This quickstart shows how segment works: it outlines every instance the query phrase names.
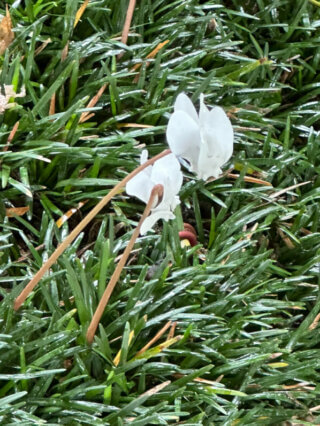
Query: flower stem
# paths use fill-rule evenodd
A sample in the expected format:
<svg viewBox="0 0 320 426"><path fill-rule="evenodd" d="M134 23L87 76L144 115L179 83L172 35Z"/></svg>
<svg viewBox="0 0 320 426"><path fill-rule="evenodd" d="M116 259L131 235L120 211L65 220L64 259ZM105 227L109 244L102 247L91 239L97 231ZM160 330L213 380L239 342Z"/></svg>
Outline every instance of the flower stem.
<svg viewBox="0 0 320 426"><path fill-rule="evenodd" d="M149 214L156 198L156 197L160 198L163 193L163 186L159 184L154 186L151 193L149 200L142 215L137 227L134 231L128 244L113 274L103 294L96 310L93 316L90 324L87 331L86 338L88 343L91 344L94 338L95 333L106 306L114 289L123 268L131 251L140 232L140 229L143 222Z"/></svg>
<svg viewBox="0 0 320 426"><path fill-rule="evenodd" d="M152 164L159 159L167 155L172 151L169 150L164 150L163 152L145 162L130 173L112 189L87 215L71 232L52 254L26 286L15 300L13 309L18 310L30 293L48 270L55 263L59 257L74 240L79 234L100 211L104 207L105 207L112 198L125 186L127 182L144 169Z"/></svg>

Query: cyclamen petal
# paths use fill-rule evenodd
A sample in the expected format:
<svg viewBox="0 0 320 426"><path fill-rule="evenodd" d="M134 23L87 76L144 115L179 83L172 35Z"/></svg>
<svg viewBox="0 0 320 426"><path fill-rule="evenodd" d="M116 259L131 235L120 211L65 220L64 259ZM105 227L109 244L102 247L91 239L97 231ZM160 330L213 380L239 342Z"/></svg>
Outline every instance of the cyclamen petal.
<svg viewBox="0 0 320 426"><path fill-rule="evenodd" d="M199 123L195 121L184 111L177 111L172 114L169 121L166 134L169 147L176 156L181 157L189 162L191 171L196 171L197 167L197 159L199 155L201 141L201 137Z"/></svg>
<svg viewBox="0 0 320 426"><path fill-rule="evenodd" d="M147 203L150 197L152 189L155 185L160 184L163 186L163 196L159 203L152 209L150 214L144 221L141 227L140 234L143 235L150 230L159 219L163 219L167 221L175 218L173 211L180 202L178 195L182 184L182 173L180 169L180 165L174 154L170 154L155 162L153 166L148 167L129 181L126 186L126 191L128 195L136 196L138 198ZM145 162L147 158L143 152L141 159L141 163Z"/></svg>
<svg viewBox="0 0 320 426"><path fill-rule="evenodd" d="M155 162L152 168L151 177L152 182L156 182L161 183L164 187L164 192L163 199L168 198L170 202L174 199L175 195L178 194L182 185L183 176L182 175L180 164L174 154L170 154Z"/></svg>
<svg viewBox="0 0 320 426"><path fill-rule="evenodd" d="M144 170L134 177L127 183L126 187L126 191L128 195L137 197L138 198L145 203L147 203L151 193L153 186L150 180L150 176Z"/></svg>
<svg viewBox="0 0 320 426"><path fill-rule="evenodd" d="M175 112L179 111L183 111L184 112L192 118L196 122L198 122L198 115L194 106L192 102L188 96L183 93L182 93L180 94L179 94L175 102L174 106L174 110Z"/></svg>
<svg viewBox="0 0 320 426"><path fill-rule="evenodd" d="M200 96L200 110L198 116L190 99L184 94L180 94L177 98L174 107L174 112L170 117L167 129L167 141L172 152L177 156L187 161L190 165L189 170L195 172L198 178L206 180L210 177L218 177L221 172L221 167L228 161L232 154L233 150L233 140L234 138L232 125L224 110L220 107L216 107L210 110L205 105L203 99L203 95Z"/></svg>
<svg viewBox="0 0 320 426"><path fill-rule="evenodd" d="M145 235L149 230L151 230L158 220L163 219L166 221L170 220L175 218L175 216L172 212L168 211L153 211L144 221L141 227L140 232L141 235Z"/></svg>

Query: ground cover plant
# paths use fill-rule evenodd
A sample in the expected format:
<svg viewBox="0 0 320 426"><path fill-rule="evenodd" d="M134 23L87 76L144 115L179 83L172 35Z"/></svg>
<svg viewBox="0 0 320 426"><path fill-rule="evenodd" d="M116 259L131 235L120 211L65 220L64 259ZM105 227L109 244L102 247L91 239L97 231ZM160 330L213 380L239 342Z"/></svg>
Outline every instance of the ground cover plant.
<svg viewBox="0 0 320 426"><path fill-rule="evenodd" d="M127 45L120 42L128 0L93 0L87 3L78 23L79 0L8 1L14 36L7 35L8 46L2 51L0 79L2 98L8 85L22 97L6 99L12 105L0 113L1 222L0 235L0 325L0 418L2 424L140 425L161 424L213 425L320 424L319 351L320 286L319 182L319 39L320 5L316 0L266 1L139 0L136 4ZM90 319L145 206L121 191L68 248L18 311L13 310L14 299L59 244L83 217L118 182L138 165L141 150L146 147L152 156L167 148L165 131L175 98L184 91L197 103L202 92L208 105L222 105L231 119L235 133L235 151L219 179L203 182L183 168L184 180L175 221L161 224L137 241L102 318L94 344L87 345L85 337ZM184 221L195 227L198 245L181 247L178 234ZM72 208L69 220L60 219ZM6 14L5 4L0 4L2 17Z"/></svg>

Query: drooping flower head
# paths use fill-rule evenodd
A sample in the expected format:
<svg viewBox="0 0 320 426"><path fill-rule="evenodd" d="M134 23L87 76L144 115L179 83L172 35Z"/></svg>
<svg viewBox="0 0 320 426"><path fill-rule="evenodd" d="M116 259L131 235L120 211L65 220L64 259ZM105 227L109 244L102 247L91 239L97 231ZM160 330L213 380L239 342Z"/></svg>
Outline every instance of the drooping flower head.
<svg viewBox="0 0 320 426"><path fill-rule="evenodd" d="M217 106L210 110L204 105L203 95L200 96L200 110L198 114L191 100L183 93L179 94L174 105L174 111L169 120L166 134L168 143L171 150L176 156L186 160L189 164L189 170L196 173L198 178L206 180L210 177L218 177L221 172L222 165L226 163L232 155L233 149L233 129L230 121L223 109Z"/></svg>
<svg viewBox="0 0 320 426"><path fill-rule="evenodd" d="M158 184L162 185L164 189L162 199L157 201L157 204L152 208L151 213L143 222L140 233L142 235L149 231L159 219L163 219L167 221L175 218L173 211L180 202L178 194L181 187L183 178L179 163L174 154L169 154L155 162L153 166L149 166L134 177L126 184L126 191L128 195L137 197L142 201L147 203L150 197L151 192L154 186ZM141 155L141 164L147 161L148 153L145 149Z"/></svg>

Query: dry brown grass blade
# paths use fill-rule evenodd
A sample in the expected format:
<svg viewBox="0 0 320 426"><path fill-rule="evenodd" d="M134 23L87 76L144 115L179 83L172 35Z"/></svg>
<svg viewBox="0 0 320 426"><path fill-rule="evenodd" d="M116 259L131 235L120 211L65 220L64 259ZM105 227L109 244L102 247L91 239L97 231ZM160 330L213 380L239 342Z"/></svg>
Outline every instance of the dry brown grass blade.
<svg viewBox="0 0 320 426"><path fill-rule="evenodd" d="M213 386L216 386L219 381L213 381L205 379L203 379L199 377L197 378L195 378L194 381L200 383Z"/></svg>
<svg viewBox="0 0 320 426"><path fill-rule="evenodd" d="M47 46L52 41L51 38L49 38L45 40L35 51L34 56L36 56L40 54Z"/></svg>
<svg viewBox="0 0 320 426"><path fill-rule="evenodd" d="M48 44L52 42L51 38L49 38L46 40L35 50L34 57L38 55L46 48ZM22 57L21 55L20 62L21 62L25 59L25 55L23 55Z"/></svg>
<svg viewBox="0 0 320 426"><path fill-rule="evenodd" d="M55 105L56 97L56 93L54 93L51 98L50 102L49 111L49 115L54 115L55 113Z"/></svg>
<svg viewBox="0 0 320 426"><path fill-rule="evenodd" d="M25 260L30 256L30 252L28 252L24 254L20 257L18 259L16 262L21 262ZM46 246L45 245L44 243L34 248L37 252L38 251Z"/></svg>
<svg viewBox="0 0 320 426"><path fill-rule="evenodd" d="M283 384L282 389L289 390L291 390L300 388L310 390L314 390L315 388L311 386L308 386L312 383L308 382L300 382L302 383L297 383L293 385L284 385Z"/></svg>
<svg viewBox="0 0 320 426"><path fill-rule="evenodd" d="M80 20L84 12L87 7L90 0L85 0L76 13L75 18L74 25L74 29L76 26Z"/></svg>
<svg viewBox="0 0 320 426"><path fill-rule="evenodd" d="M19 121L15 123L8 137L6 144L3 149L4 152L8 151L10 145L18 129L19 125Z"/></svg>
<svg viewBox="0 0 320 426"><path fill-rule="evenodd" d="M3 148L3 152L7 152L14 137L18 129L19 125L19 121L15 123L9 135L6 143L4 147ZM3 160L4 159L0 158L0 166L1 164Z"/></svg>
<svg viewBox="0 0 320 426"><path fill-rule="evenodd" d="M288 192L289 191L293 190L299 187L307 184L311 182L312 181L308 181L293 185L278 191L270 195L270 198L273 199L278 197Z"/></svg>
<svg viewBox="0 0 320 426"><path fill-rule="evenodd" d="M128 36L134 11L136 0L129 0L129 4L128 7L125 21L123 29L121 38L121 42L124 44L127 44ZM123 53L120 53L117 58L119 60L123 55Z"/></svg>
<svg viewBox="0 0 320 426"><path fill-rule="evenodd" d="M165 40L165 41L158 44L155 49L154 49L147 55L146 59L147 59L146 66L147 68L150 64L150 60L149 62L148 59L153 59L161 49L163 47L168 43L169 43L170 40ZM135 64L130 71L133 72L137 71L140 67L141 67L142 63L137 63L139 64ZM136 83L138 82L140 75L141 74L137 74L134 79L133 82Z"/></svg>
<svg viewBox="0 0 320 426"><path fill-rule="evenodd" d="M118 123L117 126L117 128L150 128L155 127L152 125L141 124L135 123Z"/></svg>
<svg viewBox="0 0 320 426"><path fill-rule="evenodd" d="M272 184L271 183L264 180L263 180L249 176L244 176L243 180L246 182L260 184L260 185L271 186L272 188ZM237 179L241 176L239 174L227 173L227 176L233 179Z"/></svg>
<svg viewBox="0 0 320 426"><path fill-rule="evenodd" d="M218 382L219 384L224 376L222 375L218 377L217 380L213 381L205 379L198 377L192 380L195 382L197 382L206 385L216 386ZM178 379L184 377L185 377L185 375L178 373L177 373L173 375L173 376Z"/></svg>
<svg viewBox="0 0 320 426"><path fill-rule="evenodd" d="M320 405L313 407L308 410L308 411L312 413L312 412L319 411L320 411Z"/></svg>
<svg viewBox="0 0 320 426"><path fill-rule="evenodd" d="M281 238L284 242L286 246L290 249L294 249L295 247L295 246L287 235L279 228L278 227L278 232Z"/></svg>
<svg viewBox="0 0 320 426"><path fill-rule="evenodd" d="M177 327L177 323L176 321L171 325L168 335L167 340L169 340L173 338L175 333L176 325Z"/></svg>
<svg viewBox="0 0 320 426"><path fill-rule="evenodd" d="M169 43L170 40L166 40L163 42L161 42L147 55L146 59L153 59L160 50L163 47L168 43ZM132 72L136 71L141 67L142 63L137 63L131 68L130 72Z"/></svg>
<svg viewBox="0 0 320 426"><path fill-rule="evenodd" d="M238 131L240 132L244 131L261 132L261 128L253 127L249 127L237 126L239 127L234 127L234 131Z"/></svg>
<svg viewBox="0 0 320 426"><path fill-rule="evenodd" d="M91 118L94 117L95 114L93 113L88 113L88 115L84 116L83 120L80 122L84 122L87 121ZM84 112L83 114L85 114Z"/></svg>
<svg viewBox="0 0 320 426"><path fill-rule="evenodd" d="M172 382L169 380L152 388L147 391L141 395L140 396L140 397L145 396L150 396L154 395L169 385Z"/></svg>
<svg viewBox="0 0 320 426"><path fill-rule="evenodd" d="M14 309L18 310L30 293L45 274L65 250L88 224L108 203L126 184L131 179L147 167L151 165L159 159L171 153L170 149L167 149L147 161L143 164L136 168L133 172L129 173L126 177L110 190L110 191L87 215L71 232L59 246L35 275L14 301Z"/></svg>
<svg viewBox="0 0 320 426"><path fill-rule="evenodd" d="M11 17L9 11L8 5L6 5L6 16L3 17L0 23L0 55L2 55L12 42L14 39L14 34L12 30L12 24Z"/></svg>
<svg viewBox="0 0 320 426"><path fill-rule="evenodd" d="M313 330L317 327L320 320L320 312L315 318L309 327L309 330Z"/></svg>
<svg viewBox="0 0 320 426"><path fill-rule="evenodd" d="M93 108L97 103L104 92L107 86L107 84L104 84L99 90L95 96L90 100L86 107L87 108ZM87 111L82 113L79 120L79 123L82 123L86 121L92 117L95 114Z"/></svg>
<svg viewBox="0 0 320 426"><path fill-rule="evenodd" d="M136 353L135 357L137 357L143 353L151 347L155 342L159 340L169 327L171 326L172 322L170 321L166 323L156 334L143 348Z"/></svg>
<svg viewBox="0 0 320 426"><path fill-rule="evenodd" d="M59 228L74 214L83 206L87 203L88 200L84 200L84 201L78 203L77 207L73 208L70 209L59 218L56 222L56 226Z"/></svg>
<svg viewBox="0 0 320 426"><path fill-rule="evenodd" d="M67 41L67 42L63 49L61 53L61 62L65 61L68 55L69 47L69 41Z"/></svg>
<svg viewBox="0 0 320 426"><path fill-rule="evenodd" d="M123 268L131 252L136 240L139 235L141 227L144 221L149 214L156 198L162 196L163 192L163 185L155 185L152 191L149 199L144 211L136 228L133 233L127 246L115 270L112 275L108 284L101 298L97 308L93 316L88 328L86 336L87 341L90 345L93 341L95 333L106 306L118 281Z"/></svg>
<svg viewBox="0 0 320 426"><path fill-rule="evenodd" d="M251 239L254 233L257 229L259 225L259 222L256 222L250 230L250 232L246 235L246 239L249 240Z"/></svg>

